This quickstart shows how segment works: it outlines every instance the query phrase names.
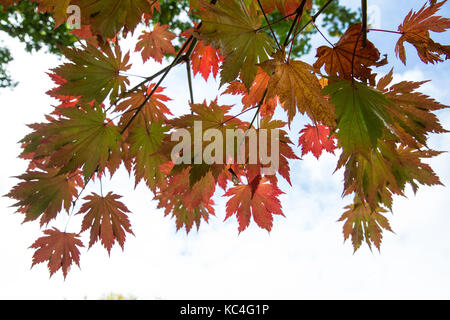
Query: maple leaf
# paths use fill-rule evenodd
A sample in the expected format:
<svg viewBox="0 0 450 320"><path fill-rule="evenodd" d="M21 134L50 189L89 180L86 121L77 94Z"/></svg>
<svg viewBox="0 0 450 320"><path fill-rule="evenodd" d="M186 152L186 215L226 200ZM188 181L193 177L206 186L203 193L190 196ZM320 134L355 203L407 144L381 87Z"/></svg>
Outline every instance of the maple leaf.
<svg viewBox="0 0 450 320"><path fill-rule="evenodd" d="M221 53L225 58L222 68L221 75L221 85L234 80L240 75L243 82L249 89L257 73L257 64L266 61L271 53L273 52L274 42L264 31L258 30L261 25L261 16L257 9L257 5L252 1L249 7L244 0L237 0L221 1L215 5L210 4L202 0L199 0L200 6L199 14L203 24L195 35L213 48L221 49Z"/></svg>
<svg viewBox="0 0 450 320"><path fill-rule="evenodd" d="M158 87L154 93L145 104L142 109L133 122L130 127L139 126L144 126L150 122L159 122L168 120L166 115L173 115L164 103L172 99L161 93L164 91L164 87ZM125 127L130 121L136 111L145 101L147 96L154 88L155 84L151 84L148 88L143 86L136 90L127 94L122 102L116 106L115 112L123 112L122 116L119 122L119 127Z"/></svg>
<svg viewBox="0 0 450 320"><path fill-rule="evenodd" d="M158 22L154 27L152 32L143 31L143 32L139 37L139 41L137 42L135 51L137 52L141 51L142 56L144 63L152 57L156 62L162 63L165 54L175 54L175 49L171 42L176 36L174 33L168 30L169 25L161 25Z"/></svg>
<svg viewBox="0 0 450 320"><path fill-rule="evenodd" d="M361 202L357 197L355 197L355 203L346 207L347 210L338 221L345 221L343 228L344 237L346 241L351 236L355 253L359 249L364 239L370 248L372 243L380 250L380 247L382 239L382 229L383 229L393 232L387 218L382 214L388 211L378 206L375 210L371 210L370 207Z"/></svg>
<svg viewBox="0 0 450 320"><path fill-rule="evenodd" d="M354 192L366 203L368 203L374 211L380 204L392 210L392 194L404 196L405 185L409 183L415 192L418 190L418 183L431 186L438 185L442 185L439 179L428 164L422 162L422 159L431 158L442 153L431 150L422 151L403 146L397 146L395 141L391 140L385 140L378 143L378 149L370 154L369 158L365 157L356 153L350 155L343 152L338 164L338 168L345 166L344 181L344 195L348 195Z"/></svg>
<svg viewBox="0 0 450 320"><path fill-rule="evenodd" d="M283 52L278 52L273 59L261 64L261 67L272 76L269 81L267 94L268 98L277 96L282 106L288 113L289 125L297 112L306 113L313 121L322 123L334 129L335 125L334 111L332 106L324 97L322 93L322 88L318 79L314 73L313 68L305 62L292 60L287 63Z"/></svg>
<svg viewBox="0 0 450 320"><path fill-rule="evenodd" d="M57 214L64 208L67 212L72 204L72 200L77 196L76 181L72 179L66 174L58 175L58 169L47 168L45 171L30 171L16 178L24 180L14 187L6 196L19 201L12 206L18 207L17 212L25 213L25 218L24 222L35 220L41 217L40 222L41 226L56 218Z"/></svg>
<svg viewBox="0 0 450 320"><path fill-rule="evenodd" d="M90 25L82 25L78 28L76 28L70 31L70 33L76 36L77 38L85 40L90 44L96 47L100 47L98 40L96 36L92 31Z"/></svg>
<svg viewBox="0 0 450 320"><path fill-rule="evenodd" d="M450 46L444 45L433 41L430 37L430 31L440 33L445 31L450 28L450 19L438 16L434 16L446 2L447 0L437 3L432 3L427 8L427 3L416 13L412 9L397 30L402 33L402 35L396 45L395 50L396 54L405 65L406 63L406 53L404 45L404 42L408 42L415 47L420 58L425 63L434 63L443 61L441 57L444 54L446 61L450 56Z"/></svg>
<svg viewBox="0 0 450 320"><path fill-rule="evenodd" d="M46 236L41 237L34 242L30 248L38 249L34 252L32 267L37 264L48 261L48 268L51 276L61 268L65 279L66 277L71 265L75 262L79 267L80 253L78 247L85 247L81 241L78 234L62 232L55 228L43 231Z"/></svg>
<svg viewBox="0 0 450 320"><path fill-rule="evenodd" d="M151 16L155 7L158 9L159 5L158 0L72 0L73 4L77 5L80 7L83 18L86 23L84 24L90 24L94 32L102 36L102 37L111 39L115 37L118 32L125 26L125 31L133 31L142 20L144 15Z"/></svg>
<svg viewBox="0 0 450 320"><path fill-rule="evenodd" d="M44 125L34 132L26 136L21 142L25 143L29 143L24 150L24 153L35 152L35 158L46 157L50 157L49 164L51 166L61 168L60 173L74 172L78 167L83 167L83 174L86 181L93 175L96 170L102 172L106 166L111 154L118 151L119 147L119 142L122 138L117 127L110 123L105 123L106 115L104 111L98 106L91 107L87 105L82 108L68 108L60 109L59 112L62 118L58 119L48 118L50 122Z"/></svg>
<svg viewBox="0 0 450 320"><path fill-rule="evenodd" d="M190 57L193 72L195 77L199 72L206 82L212 72L215 79L219 71L219 67L225 58L220 54L219 50L215 49L210 46L206 45L201 41L199 41L196 46Z"/></svg>
<svg viewBox="0 0 450 320"><path fill-rule="evenodd" d="M246 110L252 107L256 107L261 101L264 95L270 81L270 77L263 69L259 67L258 72L249 92L247 90L244 84L239 81L235 81L231 82L227 89L222 93L224 94L243 95L242 102L243 106L244 106L243 110ZM273 114L278 103L278 99L276 96L269 98L265 98L260 108L260 112L263 117L267 117L271 118Z"/></svg>
<svg viewBox="0 0 450 320"><path fill-rule="evenodd" d="M273 215L280 215L284 216L281 209L281 205L280 201L277 197L283 193L274 183L265 183L270 180L257 176L246 185L240 185L229 189L224 196L231 197L226 205L226 220L235 214L239 223L239 232L243 231L249 226L251 217L252 217L259 227L265 229L270 232L273 224Z"/></svg>
<svg viewBox="0 0 450 320"><path fill-rule="evenodd" d="M176 219L177 230L185 226L187 233L189 233L194 224L199 228L202 219L208 222L210 215L214 215L213 203L211 199L215 191L215 180L210 171L201 177L192 185L190 179L190 172L191 168L186 168L178 172L174 173L169 177L165 188L156 194L154 199L159 201L158 208L164 208L166 217L170 212Z"/></svg>
<svg viewBox="0 0 450 320"><path fill-rule="evenodd" d="M347 153L351 153L357 151L367 155L376 147L378 139L382 137L383 131L385 124L389 125L393 122L387 111L385 106L393 104L381 92L356 81L341 80L328 85L324 90L324 94L330 95L331 102L334 104L337 118L337 131L336 135L340 144Z"/></svg>
<svg viewBox="0 0 450 320"><path fill-rule="evenodd" d="M335 139L332 135L330 138L330 129L322 124L318 124L316 125L307 125L300 133L301 135L299 139L299 146L302 146L302 156L303 156L311 151L318 160L324 150L330 153L334 154L336 147Z"/></svg>
<svg viewBox="0 0 450 320"><path fill-rule="evenodd" d="M303 0L261 0L261 3L263 8L266 13L270 13L277 8L279 12L284 16L295 13L297 9L301 6ZM305 6L306 9L311 10L312 8L312 0L307 0Z"/></svg>
<svg viewBox="0 0 450 320"><path fill-rule="evenodd" d="M428 133L443 133L447 132L439 122L438 117L432 112L448 108L448 106L439 103L427 96L415 91L428 81L417 82L405 81L389 86L393 79L393 69L386 76L380 79L377 85L377 89L384 93L387 99L393 103L385 106L394 123L389 126L390 128L400 140L404 144L417 149L420 149L422 145L426 145L427 137Z"/></svg>
<svg viewBox="0 0 450 320"><path fill-rule="evenodd" d="M81 96L84 102L90 102L94 100L101 104L110 94L110 100L112 104L120 93L126 90L126 84L129 84L127 77L120 75L120 71L125 71L129 69L131 65L127 65L129 60L129 52L122 58L122 54L120 46L116 46L114 52L109 45L104 46L102 51L90 44L86 46L82 45L81 49L75 48L61 48L62 53L71 61L51 70L57 75L66 80L61 86L53 91L52 93L67 96Z"/></svg>
<svg viewBox="0 0 450 320"><path fill-rule="evenodd" d="M257 146L257 154L262 155L260 154L266 153L269 155L274 156L274 150L272 150L272 141L273 139L278 146L278 155L277 153L278 168L272 168L277 170L280 175L291 185L289 160L295 160L299 159L292 149L291 145L293 145L292 141L290 140L286 131L281 129L286 126L285 122L278 120L271 120L268 118L263 118L260 124L260 127L257 131L260 137L263 130L267 132L267 145L263 146L260 139ZM260 157L258 160L257 167L253 166L251 170L257 170L252 175L247 172L248 178L253 179L253 177L261 174L261 169L264 168L268 170L267 164L262 164ZM278 130L278 137L273 137L274 130ZM273 172L266 171L266 175L277 173L272 171ZM267 151L261 152L262 147ZM247 159L249 158L250 154L247 154ZM269 165L273 166L274 162Z"/></svg>
<svg viewBox="0 0 450 320"><path fill-rule="evenodd" d="M134 163L134 169L136 178L135 185L137 185L143 178L151 190L155 191L157 185L159 185L166 175L161 172L159 166L165 163L169 160L161 154L157 154L166 136L165 134L169 129L161 123L151 123L150 125L139 127L133 127L130 133L128 140L130 143L130 148L129 152L130 156L135 158Z"/></svg>
<svg viewBox="0 0 450 320"><path fill-rule="evenodd" d="M220 50L213 48L200 40L196 43L195 47L190 55L190 61L194 75L195 77L199 72L206 82L212 73L215 79L218 74L220 66L224 59L224 57L220 54ZM180 34L183 37L188 38L194 35L195 29L190 29ZM185 53L187 54L189 50L187 46ZM198 23L194 23L195 27L198 28Z"/></svg>
<svg viewBox="0 0 450 320"><path fill-rule="evenodd" d="M110 192L104 197L94 193L93 193L83 199L88 201L84 203L77 214L85 214L83 219L82 226L80 233L90 229L90 237L89 248L100 239L102 244L107 250L109 254L114 243L117 241L123 250L126 237L125 231L133 235L128 217L126 213L130 212L124 204L117 200L122 197L111 192Z"/></svg>
<svg viewBox="0 0 450 320"><path fill-rule="evenodd" d="M387 64L387 59L380 60L380 52L371 41L367 41L364 47L361 34L362 27L361 22L350 27L333 47L322 46L317 49L317 56L318 60L312 65L319 70L325 65L325 70L329 76L344 79L351 79L354 77L364 82L367 80L372 84L374 83L376 74L372 73L371 67L378 67Z"/></svg>
<svg viewBox="0 0 450 320"><path fill-rule="evenodd" d="M47 91L46 94L60 101L62 103L55 108L55 112L57 112L58 108L73 107L75 107L79 102L79 98L81 97L70 96L66 96L58 94L55 92L59 89L57 88L62 85L66 83L67 81L58 75L53 73L47 73L51 79L58 87L56 87L51 90Z"/></svg>
<svg viewBox="0 0 450 320"><path fill-rule="evenodd" d="M231 106L219 106L214 100L209 106L205 104L191 104L191 108L192 114L169 120L169 125L176 129L188 130L191 136L195 136L195 123L199 121L202 125L202 137L208 129L218 129L223 140L221 141L226 141L226 131L229 129L236 129L243 123L238 119L228 114ZM214 177L217 178L224 168L226 163L228 163L228 157L226 143L223 143L222 155L222 159L210 159L216 163L221 163L216 166L207 164L203 160L200 164L197 159L204 154L205 147L210 144L208 141L203 141L199 154L194 141L191 142L191 163L195 164L191 171L190 184L191 186L210 171L214 171ZM177 168L186 168L185 164L175 166ZM233 159L236 154L232 154ZM172 153L171 150L167 153Z"/></svg>

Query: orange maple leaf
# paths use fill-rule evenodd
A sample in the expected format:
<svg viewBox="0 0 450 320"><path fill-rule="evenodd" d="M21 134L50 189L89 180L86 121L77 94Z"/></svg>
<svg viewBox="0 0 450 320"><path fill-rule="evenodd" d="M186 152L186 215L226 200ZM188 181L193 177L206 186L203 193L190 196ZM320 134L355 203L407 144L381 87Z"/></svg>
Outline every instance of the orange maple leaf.
<svg viewBox="0 0 450 320"><path fill-rule="evenodd" d="M244 110L257 106L261 101L268 86L270 80L270 76L259 67L258 72L249 92L247 90L243 82L239 81L235 81L231 82L227 89L222 93L224 94L243 95L242 101ZM260 112L263 117L271 117L274 112L278 102L277 96L269 98L265 98L260 108Z"/></svg>
<svg viewBox="0 0 450 320"><path fill-rule="evenodd" d="M430 31L441 33L450 28L450 19L434 15L442 6L447 0L438 3L432 4L429 6L426 4L417 12L410 11L403 23L397 28L402 34L396 45L395 50L396 54L405 65L406 63L406 53L404 45L404 42L409 42L415 47L421 60L425 63L443 62L441 55L445 55L446 61L450 56L450 46L440 44L433 41L430 37Z"/></svg>
<svg viewBox="0 0 450 320"><path fill-rule="evenodd" d="M371 67L374 66L378 67L387 64L387 59L380 60L380 53L373 43L367 41L365 46L363 46L362 35L362 25L359 23L353 25L348 29L337 43L332 47L324 46L318 47L316 56L318 59L313 65L315 69L320 69L324 66L327 74L332 77L336 77L344 79L352 79L352 76L363 81L369 80L373 85L376 75L372 73Z"/></svg>
<svg viewBox="0 0 450 320"><path fill-rule="evenodd" d="M175 50L171 42L176 36L174 33L168 30L169 25L161 25L158 22L154 27L153 31L151 32L144 31L139 37L139 40L136 45L135 52L141 51L141 54L144 62L152 58L161 64L165 54L175 54Z"/></svg>
<svg viewBox="0 0 450 320"><path fill-rule="evenodd" d="M270 183L267 178L262 178L260 175L256 177L246 185L235 186L227 191L224 196L229 197L233 197L226 203L226 212L227 212L225 220L236 214L239 224L239 232L243 231L249 226L251 217L252 217L259 227L260 227L270 232L273 224L273 215L280 215L285 216L282 212L280 199L276 198L283 193L274 183Z"/></svg>

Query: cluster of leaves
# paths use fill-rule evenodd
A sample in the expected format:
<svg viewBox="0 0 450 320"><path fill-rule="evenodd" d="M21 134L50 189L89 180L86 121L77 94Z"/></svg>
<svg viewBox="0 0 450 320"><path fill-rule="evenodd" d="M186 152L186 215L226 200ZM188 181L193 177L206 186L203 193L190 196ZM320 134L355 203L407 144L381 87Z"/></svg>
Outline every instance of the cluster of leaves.
<svg viewBox="0 0 450 320"><path fill-rule="evenodd" d="M0 31L6 32L10 36L18 39L25 44L27 52L37 51L44 47L51 53L61 55L60 47L66 47L74 45L77 40L77 31L69 29L66 24L62 24L55 28L55 22L51 13L37 10L39 1L29 0L0 0ZM186 21L184 14L189 11L189 0L159 0L161 10L155 12L151 17L151 24L169 25L170 29L179 33L179 39L182 40L181 32L192 27L192 22L199 22L199 17L193 13L189 13L190 21ZM332 35L340 35L344 29L357 20L358 14L335 1L324 14L325 26ZM6 47L2 47L0 51L0 88L7 87L13 87L17 85L7 70L7 64L12 61L11 51ZM298 56L309 51L312 47L308 44L312 34L316 32L315 28L310 28L297 38L293 50L293 55ZM283 20L272 27L279 36L285 35L290 26L289 21ZM270 14L272 19L279 20L283 16L276 10ZM66 2L61 0L62 6L57 8L61 13L64 8ZM321 6L325 2L322 0L315 0L316 5ZM174 43L175 49L179 50L179 43Z"/></svg>
<svg viewBox="0 0 450 320"><path fill-rule="evenodd" d="M200 19L177 36L186 39L178 51L173 44L177 35L160 21L140 35L135 51L140 53L144 62L151 60L162 62L165 55L175 55L171 64L132 88L125 72L130 68L130 53L123 53L116 35L132 32L141 21L163 15L159 1L75 0L59 1L37 0L40 10L54 14L55 20L60 23L65 19L65 8L70 4L79 5L83 14L80 45L62 50L68 62L52 70L50 75L57 86L47 93L60 102L44 123L30 124L32 131L21 141L23 148L22 158L29 160L29 169L7 196L17 200L15 205L28 221L40 220L41 226L48 225L63 211L72 211L90 180L103 178L108 171L111 177L122 164L134 176L136 183L144 182L165 214L175 218L177 229L185 228L187 232L209 220L215 214L213 197L217 188L222 188L227 199L226 218L236 217L241 233L253 221L261 228L271 231L275 215L283 215L278 181L280 177L291 183L289 161L299 159L285 129L301 113L312 121L300 132L299 145L304 155L310 152L317 158L325 151L332 153L340 147L341 153L337 168L345 168L344 195L354 195L354 201L342 216L345 239L351 237L355 251L363 242L380 248L383 230L392 230L384 213L392 209L393 195L403 195L408 183L417 191L418 185L440 185L439 179L423 160L440 154L427 148L428 134L445 132L433 112L448 107L416 91L424 82L405 81L393 84L393 71L382 77L377 77L375 69L388 63L368 37L367 16L363 9L362 22L351 25L337 43L317 48L317 59L313 66L294 58L292 52L294 40L309 27L318 28L315 21L334 1L330 0L317 9L311 0L190 0L190 10ZM45 235L31 246L36 249L32 264L47 261L51 274L61 268L65 277L72 262L79 263L80 233L90 231L89 248L99 240L109 253L116 241L123 247L127 234L133 234L128 215L129 211L115 193L86 195L78 213L84 217L78 234L62 232L55 228L44 231ZM191 164L171 162L175 146L170 134L180 128L195 136L199 120L203 124L200 133L205 136L209 129L216 129L223 134L229 129L278 131L280 165L276 172L269 172L264 161L245 150L239 155L247 161L241 163L214 149L215 164L197 158L195 142L178 157L189 158ZM225 94L241 95L243 110L238 116L231 113L232 106L220 105L218 100L195 104L191 94L190 113L175 118L165 103L170 100L161 84L172 69L183 62L189 66L187 79L191 79L191 69L206 79L219 76ZM449 58L449 47L435 42L430 38L430 31L442 32L450 28L450 19L437 16L437 12L445 2L431 1L417 12L412 10L398 29L399 39L395 49L399 57L406 64L404 44L409 43L417 49L420 59L426 63L439 63ZM283 37L278 37L271 26L286 21L292 26ZM277 107L287 112L288 123L273 118ZM255 144L256 150L272 150L261 138ZM239 117L248 111L256 112L250 124ZM284 16L280 21L268 20L273 11ZM210 146L203 142L202 152Z"/></svg>

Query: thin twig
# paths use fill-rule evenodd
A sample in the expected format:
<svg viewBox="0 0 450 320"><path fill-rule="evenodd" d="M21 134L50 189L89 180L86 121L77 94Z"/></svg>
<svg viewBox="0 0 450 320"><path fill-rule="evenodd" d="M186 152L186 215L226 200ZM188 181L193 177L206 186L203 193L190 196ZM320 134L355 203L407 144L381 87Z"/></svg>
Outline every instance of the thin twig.
<svg viewBox="0 0 450 320"><path fill-rule="evenodd" d="M331 46L334 48L335 47L333 43L331 43L331 42L321 31L313 21L312 24L319 33L330 45Z"/></svg>
<svg viewBox="0 0 450 320"><path fill-rule="evenodd" d="M286 47L289 43L290 36L291 36L293 32L295 27L296 27L297 23L302 16L303 15L304 7L306 4L306 0L303 0L302 2L296 11L296 15L288 33L284 43L284 47Z"/></svg>
<svg viewBox="0 0 450 320"><path fill-rule="evenodd" d="M247 134L249 130L250 130L254 123L258 115L263 104L265 99L268 92L268 89L266 89L261 100L260 101L257 107L257 110L247 130L246 134Z"/></svg>
<svg viewBox="0 0 450 320"><path fill-rule="evenodd" d="M367 0L362 0L362 26L363 36L362 43L362 47L365 48L367 44L367 26L368 22L367 11Z"/></svg>
<svg viewBox="0 0 450 320"><path fill-rule="evenodd" d="M257 32L270 27L279 23L284 20L293 16L297 14L297 11L294 12L285 16L275 21L270 23L270 24L265 25L255 30L255 32Z"/></svg>
<svg viewBox="0 0 450 320"><path fill-rule="evenodd" d="M315 22L319 15L323 13L326 9L334 0L329 0L312 18L301 28L295 34L292 39L292 41L308 27L311 23Z"/></svg>
<svg viewBox="0 0 450 320"><path fill-rule="evenodd" d="M194 104L194 97L193 90L192 79L190 63L190 59L188 58L186 61L186 66L188 82L190 97L190 104Z"/></svg>
<svg viewBox="0 0 450 320"><path fill-rule="evenodd" d="M354 65L356 54L356 53L361 35L363 34L363 30L361 28L361 30L356 41L352 57L352 68L351 72L352 78L352 82L354 79Z"/></svg>
<svg viewBox="0 0 450 320"><path fill-rule="evenodd" d="M76 199L73 201L72 202L72 209L70 213L69 212L69 216L65 226L64 232L66 232L68 226L72 216L73 216L74 210L76 205L82 194L85 190L88 184L92 179L95 174L95 172L84 184L83 188L81 190L78 194Z"/></svg>
<svg viewBox="0 0 450 320"><path fill-rule="evenodd" d="M221 123L222 125L232 120L237 118L242 115L248 112L257 108L259 107L257 106L250 108L245 110L238 114L234 116L229 118Z"/></svg>
<svg viewBox="0 0 450 320"><path fill-rule="evenodd" d="M390 33L403 35L403 33L401 32L388 30L380 29L374 29L370 28L372 29L368 29L368 31L372 31L381 32Z"/></svg>
<svg viewBox="0 0 450 320"><path fill-rule="evenodd" d="M260 1L261 0L257 0L259 6L269 27L273 37L279 50L281 50L281 48L280 44L272 27L264 9Z"/></svg>
<svg viewBox="0 0 450 320"><path fill-rule="evenodd" d="M185 43L175 58L169 66L155 86L154 86L152 90L138 108L134 114L124 127L121 132L122 135L128 128L138 115L153 95L157 90L163 81L174 66L177 65L182 55L182 53L187 47L191 42L193 40L193 36L191 36Z"/></svg>
<svg viewBox="0 0 450 320"><path fill-rule="evenodd" d="M122 130L121 133L122 135L126 131L137 116L141 111L152 96L157 90L168 74L174 66L178 64L184 52L190 43L190 46L186 54L187 57L190 57L190 55L194 49L197 43L197 38L196 40L192 34L180 50L177 55L159 80L143 102L138 108L135 113L128 122ZM216 4L217 0L211 0L209 3L213 5ZM202 25L202 22L200 22L196 29L200 29Z"/></svg>

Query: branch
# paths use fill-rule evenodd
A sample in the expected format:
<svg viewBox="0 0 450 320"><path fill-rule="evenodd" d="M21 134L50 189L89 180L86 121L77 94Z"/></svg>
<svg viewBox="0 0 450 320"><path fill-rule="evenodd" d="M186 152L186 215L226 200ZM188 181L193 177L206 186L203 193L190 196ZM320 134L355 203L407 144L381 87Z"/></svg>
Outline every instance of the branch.
<svg viewBox="0 0 450 320"><path fill-rule="evenodd" d="M192 79L190 63L190 59L188 57L186 60L186 66L188 82L189 89L190 95L190 103L193 104L194 104L194 97L193 90Z"/></svg>
<svg viewBox="0 0 450 320"><path fill-rule="evenodd" d="M250 124L248 130L247 128L246 134L247 134L249 130L250 130L254 123L259 113L265 99L268 92L268 89L266 89L261 100L256 108L257 108L256 112Z"/></svg>
<svg viewBox="0 0 450 320"><path fill-rule="evenodd" d="M316 21L317 17L325 11L326 9L334 0L329 0L305 25L298 31L297 31L293 37L292 41L301 33L312 23Z"/></svg>
<svg viewBox="0 0 450 320"><path fill-rule="evenodd" d="M275 33L273 29L262 5L260 1L261 0L257 0L259 6L262 11L262 12L270 30L274 39L279 50L281 50L281 48L280 43L279 43ZM305 1L307 0L303 0Z"/></svg>
<svg viewBox="0 0 450 320"><path fill-rule="evenodd" d="M232 120L237 118L242 115L248 112L257 108L259 107L257 106L250 108L243 111L236 115L229 118L221 123L222 125Z"/></svg>
<svg viewBox="0 0 450 320"><path fill-rule="evenodd" d="M286 47L289 43L290 36L291 36L294 30L294 28L297 24L297 23L302 16L303 14L305 4L306 6L306 1L308 0L303 0L302 2L296 11L296 15L292 24L289 31L284 43L284 47ZM295 39L295 36L294 37Z"/></svg>
<svg viewBox="0 0 450 320"><path fill-rule="evenodd" d="M187 51L186 56L189 58L196 45L198 40L193 38L195 37L192 34L180 50L175 58L164 73L160 79L154 87L150 93L143 102L137 109L135 113L122 130L121 133L122 135L126 131L137 116L142 110L147 102L149 101L152 96L157 90L166 77L173 67L180 63L182 57L182 53L186 50L190 42L191 44ZM216 4L217 0L211 0L210 2L212 5ZM203 22L200 22L196 29L201 28Z"/></svg>
<svg viewBox="0 0 450 320"><path fill-rule="evenodd" d="M367 25L368 21L367 16L367 0L362 0L362 28L363 32L362 47L365 48L367 44Z"/></svg>
<svg viewBox="0 0 450 320"><path fill-rule="evenodd" d="M334 48L335 46L321 31L317 26L314 21L313 23L312 21L312 24L319 33L330 45L330 46Z"/></svg>

